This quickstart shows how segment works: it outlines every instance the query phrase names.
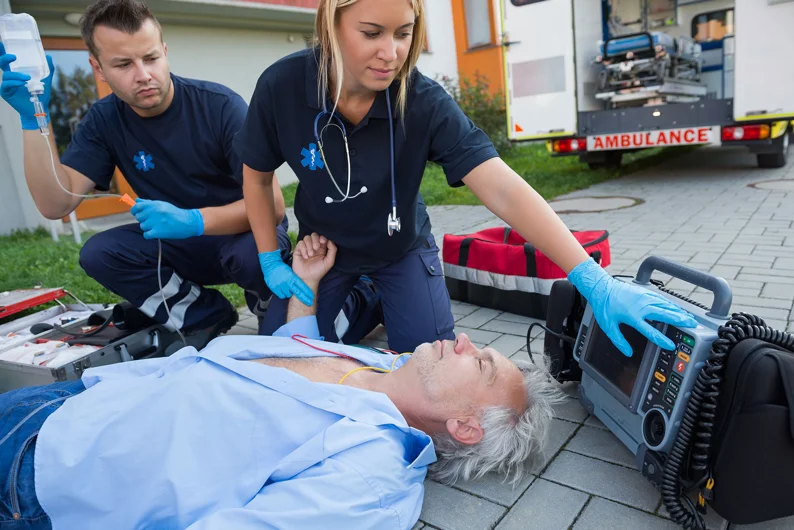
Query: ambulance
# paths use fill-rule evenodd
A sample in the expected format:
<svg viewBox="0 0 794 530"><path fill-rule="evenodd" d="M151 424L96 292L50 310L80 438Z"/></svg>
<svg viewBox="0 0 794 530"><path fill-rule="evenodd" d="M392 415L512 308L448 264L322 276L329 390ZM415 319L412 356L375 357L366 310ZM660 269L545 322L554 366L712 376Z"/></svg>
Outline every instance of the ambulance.
<svg viewBox="0 0 794 530"><path fill-rule="evenodd" d="M743 146L756 155L758 167L784 167L794 126L794 39L794 0L499 0L504 69L508 135L513 142L545 140L551 156L577 156L592 169L620 167L622 154L632 150L676 146Z"/></svg>

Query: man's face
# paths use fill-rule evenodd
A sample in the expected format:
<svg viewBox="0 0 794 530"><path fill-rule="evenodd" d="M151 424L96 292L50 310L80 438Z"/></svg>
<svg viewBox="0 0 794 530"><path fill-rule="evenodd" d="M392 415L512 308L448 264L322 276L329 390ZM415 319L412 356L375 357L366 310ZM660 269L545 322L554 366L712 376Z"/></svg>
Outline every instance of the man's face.
<svg viewBox="0 0 794 530"><path fill-rule="evenodd" d="M516 365L492 348L478 349L465 334L459 334L455 341L439 341L422 344L417 348L412 357L413 364L429 402L452 414L478 414L485 408L492 406L507 406L521 413L525 407L525 393L522 374Z"/></svg>
<svg viewBox="0 0 794 530"><path fill-rule="evenodd" d="M169 66L166 58L167 48L162 42L160 31L152 20L147 20L137 32L131 35L124 32L104 26L96 26L94 33L94 41L98 49L99 58L91 58L91 63L100 78L108 84L117 97L132 107L141 116L152 116L161 113L171 103L168 99L171 86Z"/></svg>

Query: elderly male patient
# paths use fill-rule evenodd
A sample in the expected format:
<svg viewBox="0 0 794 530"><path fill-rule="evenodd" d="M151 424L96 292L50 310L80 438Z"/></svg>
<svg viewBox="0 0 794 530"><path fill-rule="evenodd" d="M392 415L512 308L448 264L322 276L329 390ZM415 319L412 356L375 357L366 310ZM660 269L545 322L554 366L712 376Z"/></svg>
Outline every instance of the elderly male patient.
<svg viewBox="0 0 794 530"><path fill-rule="evenodd" d="M495 471L516 479L541 461L553 404L561 396L547 374L530 363L514 363L490 348L477 349L463 333L454 340L420 345L411 356L322 341L318 334L314 308L292 298L286 321L275 336L229 336L216 339L200 352L188 346L165 358L138 361L88 369L81 380L16 390L0 395L0 525L3 529L165 529L410 529L420 517L426 472L447 483ZM333 265L337 247L314 233L296 246L292 269L316 293L321 278Z"/></svg>

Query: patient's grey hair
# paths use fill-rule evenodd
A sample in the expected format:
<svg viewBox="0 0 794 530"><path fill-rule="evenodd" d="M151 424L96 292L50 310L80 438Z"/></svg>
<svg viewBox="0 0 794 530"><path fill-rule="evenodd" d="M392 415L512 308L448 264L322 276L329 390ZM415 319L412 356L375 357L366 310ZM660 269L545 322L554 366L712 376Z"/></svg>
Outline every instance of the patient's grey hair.
<svg viewBox="0 0 794 530"><path fill-rule="evenodd" d="M527 361L511 360L521 371L524 377L524 386L526 394L526 408L521 415L509 407L492 407L485 410L480 421L484 436L479 443L473 445L460 443L446 433L433 436L438 461L429 468L430 477L442 483L451 484L460 480L476 479L491 471L506 475L505 479L516 485L525 475L539 469L547 460L547 441L553 415L553 405L565 400L565 394L560 391L558 383L553 380L546 369ZM548 366L548 360L543 358L543 366Z"/></svg>

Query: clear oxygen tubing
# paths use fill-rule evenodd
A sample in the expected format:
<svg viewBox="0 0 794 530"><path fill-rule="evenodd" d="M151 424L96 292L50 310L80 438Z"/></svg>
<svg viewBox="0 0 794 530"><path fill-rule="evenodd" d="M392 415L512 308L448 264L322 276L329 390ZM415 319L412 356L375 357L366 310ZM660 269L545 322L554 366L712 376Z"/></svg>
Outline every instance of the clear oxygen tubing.
<svg viewBox="0 0 794 530"><path fill-rule="evenodd" d="M77 194L65 188L58 177L54 161L54 154L49 139L49 127L46 120L46 113L36 93L30 95L34 108L35 116L40 129L41 134L47 145L51 161L52 172L56 182L63 191L68 194L76 197L85 198L91 198L104 196L109 197L117 197L123 200L124 196L114 193L100 193L89 195ZM185 346L188 345L186 340L180 329L173 326L171 313L164 295L161 274L162 250L162 241L158 237L158 252L157 275L159 288L168 317L168 323L171 323L177 333Z"/></svg>

